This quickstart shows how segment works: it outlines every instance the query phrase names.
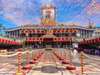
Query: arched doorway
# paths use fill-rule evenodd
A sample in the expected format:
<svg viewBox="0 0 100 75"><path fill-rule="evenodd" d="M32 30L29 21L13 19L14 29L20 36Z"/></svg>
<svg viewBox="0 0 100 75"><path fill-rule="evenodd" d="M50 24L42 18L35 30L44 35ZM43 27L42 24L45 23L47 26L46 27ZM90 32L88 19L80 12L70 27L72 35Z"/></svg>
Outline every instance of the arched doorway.
<svg viewBox="0 0 100 75"><path fill-rule="evenodd" d="M44 44L46 48L52 48L54 43L53 39L57 37L51 34L46 34L48 35L45 35L41 38L43 38L43 44Z"/></svg>

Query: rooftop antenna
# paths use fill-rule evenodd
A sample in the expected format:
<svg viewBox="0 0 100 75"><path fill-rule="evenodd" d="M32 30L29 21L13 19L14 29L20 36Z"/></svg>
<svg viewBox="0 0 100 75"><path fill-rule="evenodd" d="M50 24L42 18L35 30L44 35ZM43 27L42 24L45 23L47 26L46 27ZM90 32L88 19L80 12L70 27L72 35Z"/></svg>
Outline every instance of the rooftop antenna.
<svg viewBox="0 0 100 75"><path fill-rule="evenodd" d="M92 28L92 26L91 19L88 19L88 28Z"/></svg>
<svg viewBox="0 0 100 75"><path fill-rule="evenodd" d="M88 19L89 23L88 25L90 26L92 23L91 19Z"/></svg>
<svg viewBox="0 0 100 75"><path fill-rule="evenodd" d="M88 19L89 23L88 24L89 28L94 28L95 27L94 22L90 19Z"/></svg>

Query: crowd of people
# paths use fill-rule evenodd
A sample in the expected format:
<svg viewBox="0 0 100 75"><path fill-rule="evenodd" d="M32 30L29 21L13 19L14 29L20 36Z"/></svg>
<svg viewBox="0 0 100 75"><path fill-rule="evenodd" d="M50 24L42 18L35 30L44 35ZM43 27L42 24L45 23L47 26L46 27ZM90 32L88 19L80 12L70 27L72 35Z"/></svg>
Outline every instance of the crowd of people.
<svg viewBox="0 0 100 75"><path fill-rule="evenodd" d="M84 49L84 52L88 54L100 56L100 49Z"/></svg>

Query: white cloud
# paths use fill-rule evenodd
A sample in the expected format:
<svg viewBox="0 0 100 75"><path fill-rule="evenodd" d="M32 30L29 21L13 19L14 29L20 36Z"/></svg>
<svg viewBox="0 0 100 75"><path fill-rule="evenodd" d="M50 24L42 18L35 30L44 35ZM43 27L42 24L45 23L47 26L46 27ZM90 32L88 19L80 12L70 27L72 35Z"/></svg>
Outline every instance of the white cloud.
<svg viewBox="0 0 100 75"><path fill-rule="evenodd" d="M0 14L3 14L4 17L9 20L13 22L18 25L29 24L33 24L33 23L37 24L40 23L40 14L37 15L38 12L39 14L39 6L41 6L41 4L47 4L49 3L54 4L58 7L61 6L62 8L67 6L67 2L68 3L69 3L68 5L71 6L69 5L73 5L73 3L77 5L78 4L82 5L81 4L83 3L82 7L83 5L84 7L87 3L83 0L39 0L41 1L33 0L1 0L2 2L2 6L3 10L1 12L0 10ZM97 3L93 4L93 2L89 4L88 7L87 6L84 12L86 13L87 11L88 15L99 14L100 12L100 3ZM80 18L83 20L84 20L84 18ZM63 6L63 4L66 4L66 5ZM38 4L36 3L40 3L40 5ZM76 15L78 15L77 13Z"/></svg>
<svg viewBox="0 0 100 75"><path fill-rule="evenodd" d="M50 4L54 3L54 0L41 0L41 4L49 4L50 2Z"/></svg>
<svg viewBox="0 0 100 75"><path fill-rule="evenodd" d="M31 11L32 9L32 7L25 8L28 6L30 5L28 5L24 4L28 2L25 0L5 0L7 1L3 0L2 1L3 15L5 18L11 21L12 21L17 25L31 24L33 23L33 20L35 20L34 23L40 22L36 19L39 17L35 16L37 17L34 17L34 19L30 19L25 16L29 16L24 14L30 9ZM34 11L34 6L33 9ZM29 12L28 14L30 14ZM33 2L33 4L34 4L34 3ZM28 8L29 8L29 9L28 10Z"/></svg>
<svg viewBox="0 0 100 75"><path fill-rule="evenodd" d="M87 6L86 11L88 15L93 15L98 14L96 15L100 14L100 3L95 0L92 0L90 4Z"/></svg>

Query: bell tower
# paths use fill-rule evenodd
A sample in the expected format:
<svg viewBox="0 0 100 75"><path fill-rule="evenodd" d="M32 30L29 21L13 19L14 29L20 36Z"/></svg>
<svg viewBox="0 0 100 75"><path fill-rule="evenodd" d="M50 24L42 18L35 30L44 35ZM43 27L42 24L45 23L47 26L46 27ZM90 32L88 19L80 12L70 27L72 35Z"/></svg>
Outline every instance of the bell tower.
<svg viewBox="0 0 100 75"><path fill-rule="evenodd" d="M41 24L47 26L52 26L56 25L55 19L56 17L56 12L55 14L56 11L54 6L49 4L42 6L41 12L42 14L41 20Z"/></svg>

